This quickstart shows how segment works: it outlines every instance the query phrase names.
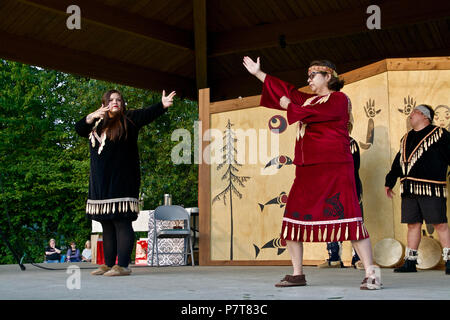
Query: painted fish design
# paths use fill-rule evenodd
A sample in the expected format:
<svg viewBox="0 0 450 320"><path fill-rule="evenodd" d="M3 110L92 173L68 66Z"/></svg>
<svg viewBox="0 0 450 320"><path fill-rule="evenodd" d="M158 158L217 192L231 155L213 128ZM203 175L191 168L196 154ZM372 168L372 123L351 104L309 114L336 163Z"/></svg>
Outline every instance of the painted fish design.
<svg viewBox="0 0 450 320"><path fill-rule="evenodd" d="M269 241L260 248L254 244L253 243L255 250L255 258L257 258L259 254L262 249L273 248L277 248L277 255L281 255L286 249L286 244L285 240L282 239L278 237L279 238L275 238Z"/></svg>
<svg viewBox="0 0 450 320"><path fill-rule="evenodd" d="M275 204L280 205L280 208L284 207L286 204L288 196L287 195L285 192L281 192L280 195L270 200L264 204L258 203L262 212L265 206L268 205Z"/></svg>
<svg viewBox="0 0 450 320"><path fill-rule="evenodd" d="M277 169L279 169L285 165L289 165L293 164L293 163L292 159L287 156L283 155L281 155L270 160L265 166L265 168L272 166L277 166Z"/></svg>

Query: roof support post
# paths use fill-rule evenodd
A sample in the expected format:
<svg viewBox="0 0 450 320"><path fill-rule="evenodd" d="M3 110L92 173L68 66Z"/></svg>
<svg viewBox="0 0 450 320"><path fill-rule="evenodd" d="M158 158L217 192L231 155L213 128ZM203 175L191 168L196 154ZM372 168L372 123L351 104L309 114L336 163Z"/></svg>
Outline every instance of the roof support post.
<svg viewBox="0 0 450 320"><path fill-rule="evenodd" d="M193 0L194 29L195 49L196 75L197 90L207 88L207 30L206 7L206 0Z"/></svg>

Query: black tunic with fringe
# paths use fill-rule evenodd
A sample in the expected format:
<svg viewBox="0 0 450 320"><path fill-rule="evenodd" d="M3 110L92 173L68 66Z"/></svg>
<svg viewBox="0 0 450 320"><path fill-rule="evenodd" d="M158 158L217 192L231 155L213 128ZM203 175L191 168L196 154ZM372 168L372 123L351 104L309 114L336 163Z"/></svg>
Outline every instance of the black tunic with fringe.
<svg viewBox="0 0 450 320"><path fill-rule="evenodd" d="M139 155L137 141L140 128L150 123L167 111L161 102L146 108L126 111L123 121L127 121L127 137L123 137L114 142L101 135L102 129L102 121L95 121L91 124L86 124L86 116L75 124L76 131L80 136L89 138L90 146L90 167L89 190L86 212L89 218L98 221L109 219L118 219L123 218L135 221L139 212L140 168Z"/></svg>
<svg viewBox="0 0 450 320"><path fill-rule="evenodd" d="M419 131L410 130L401 140L400 150L397 154L392 164L390 172L386 175L385 186L392 189L396 183L397 179L400 178L400 191L402 196L424 196L447 197L447 170L450 163L450 134L446 129L433 125L429 125Z"/></svg>

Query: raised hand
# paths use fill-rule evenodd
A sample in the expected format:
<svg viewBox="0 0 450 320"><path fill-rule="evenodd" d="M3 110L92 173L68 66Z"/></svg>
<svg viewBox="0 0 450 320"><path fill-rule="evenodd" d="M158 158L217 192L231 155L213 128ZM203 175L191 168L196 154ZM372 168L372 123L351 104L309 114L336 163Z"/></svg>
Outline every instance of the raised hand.
<svg viewBox="0 0 450 320"><path fill-rule="evenodd" d="M260 67L260 58L258 57L255 63L250 57L246 56L243 59L243 64L250 74L255 75L256 75L257 72L261 70Z"/></svg>
<svg viewBox="0 0 450 320"><path fill-rule="evenodd" d="M261 81L263 82L265 81L266 73L265 73L261 70L260 63L260 58L258 57L255 63L250 57L246 56L243 59L243 64L250 74L254 75L256 77Z"/></svg>
<svg viewBox="0 0 450 320"><path fill-rule="evenodd" d="M175 90L174 92L173 90L167 97L165 94L165 90L163 90L162 97L161 101L165 109L173 105L173 98L176 94Z"/></svg>
<svg viewBox="0 0 450 320"><path fill-rule="evenodd" d="M102 103L102 106L98 109L86 117L86 121L89 125L90 124L96 119L103 119L105 116L106 112L110 110L110 107L108 106L105 107Z"/></svg>

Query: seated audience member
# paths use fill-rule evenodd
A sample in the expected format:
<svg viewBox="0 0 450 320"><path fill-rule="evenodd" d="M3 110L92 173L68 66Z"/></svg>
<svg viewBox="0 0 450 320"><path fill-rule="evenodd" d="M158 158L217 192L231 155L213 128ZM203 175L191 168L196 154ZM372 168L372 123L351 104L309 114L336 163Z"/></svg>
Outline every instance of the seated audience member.
<svg viewBox="0 0 450 320"><path fill-rule="evenodd" d="M67 262L81 262L80 252L79 249L76 248L76 246L75 242L72 241L70 244L70 247L67 252Z"/></svg>
<svg viewBox="0 0 450 320"><path fill-rule="evenodd" d="M56 247L56 244L54 239L50 239L48 248L47 246L45 250L45 262L48 263L59 263L61 258L61 250Z"/></svg>
<svg viewBox="0 0 450 320"><path fill-rule="evenodd" d="M92 258L91 242L88 239L85 244L85 248L83 249L82 256L82 262L91 262Z"/></svg>

